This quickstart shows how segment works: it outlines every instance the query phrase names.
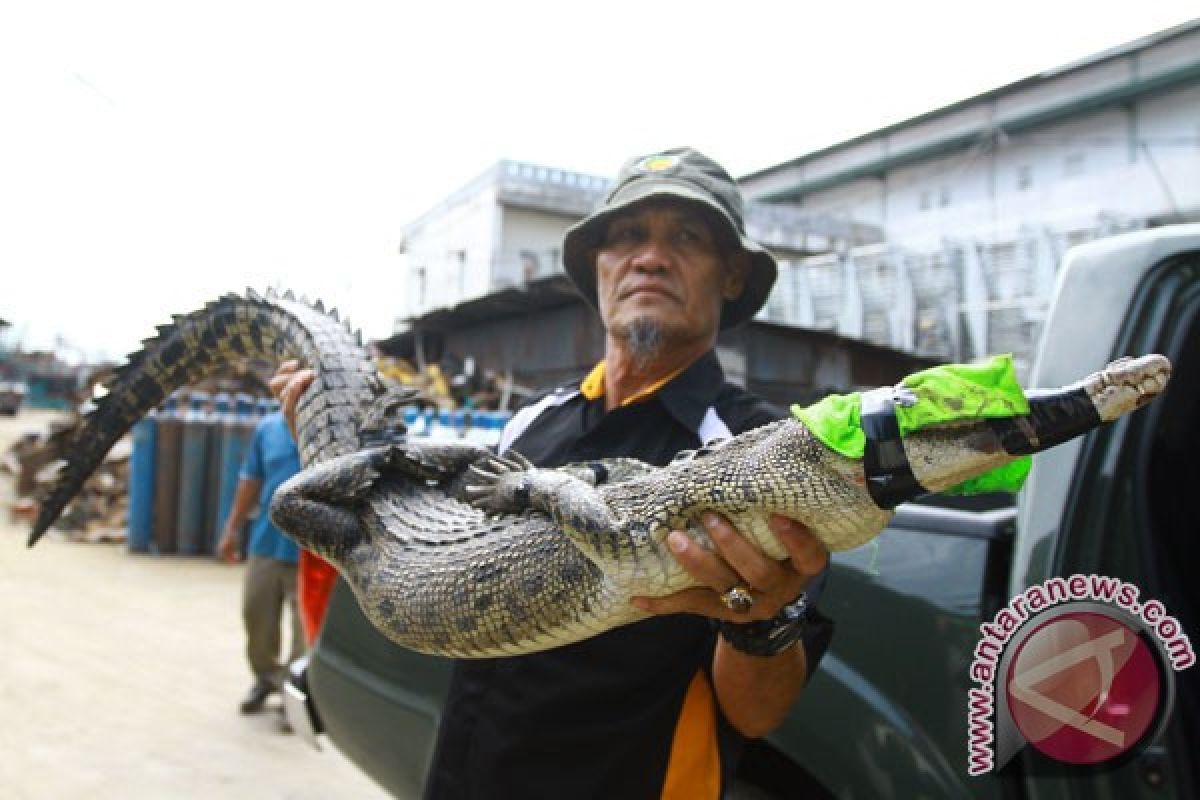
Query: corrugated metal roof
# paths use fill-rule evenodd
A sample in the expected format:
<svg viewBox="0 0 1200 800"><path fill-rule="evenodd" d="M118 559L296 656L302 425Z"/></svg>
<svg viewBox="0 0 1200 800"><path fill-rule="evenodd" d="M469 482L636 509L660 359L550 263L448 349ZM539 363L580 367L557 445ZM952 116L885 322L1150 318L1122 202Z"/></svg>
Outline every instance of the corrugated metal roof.
<svg viewBox="0 0 1200 800"><path fill-rule="evenodd" d="M386 352L402 348L402 343L410 341L415 331L445 333L485 323L532 315L536 312L584 303L566 275L554 275L528 283L524 288L506 289L460 303L450 308L439 309L408 320L409 329L375 343ZM783 334L800 335L812 341L843 346L854 352L918 358L912 354L859 339L841 336L826 330L811 329L760 320L751 320L747 326Z"/></svg>
<svg viewBox="0 0 1200 800"><path fill-rule="evenodd" d="M1188 35L1200 29L1200 18L1099 52L1086 57L950 104L803 155L785 162L750 173L739 178L739 182L750 182L787 169L796 168L858 145L940 117L946 116L983 102L988 102L1061 76L1148 49L1166 41Z"/></svg>

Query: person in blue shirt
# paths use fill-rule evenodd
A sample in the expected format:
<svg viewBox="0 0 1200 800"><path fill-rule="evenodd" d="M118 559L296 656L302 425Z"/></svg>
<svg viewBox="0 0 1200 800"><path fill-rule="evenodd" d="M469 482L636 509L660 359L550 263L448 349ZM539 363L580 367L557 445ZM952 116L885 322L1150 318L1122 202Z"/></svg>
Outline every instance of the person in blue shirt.
<svg viewBox="0 0 1200 800"><path fill-rule="evenodd" d="M265 417L257 426L242 469L232 508L218 546L218 555L228 563L239 560L239 533L252 510L257 506L258 514L251 527L242 606L247 643L246 654L256 680L239 707L244 714L262 711L268 696L280 690L287 663L303 654L304 640L296 604L298 546L270 522L268 510L273 493L282 483L300 470L299 453L282 414L276 412ZM281 631L285 605L291 610L291 654L287 662L280 662L282 639Z"/></svg>

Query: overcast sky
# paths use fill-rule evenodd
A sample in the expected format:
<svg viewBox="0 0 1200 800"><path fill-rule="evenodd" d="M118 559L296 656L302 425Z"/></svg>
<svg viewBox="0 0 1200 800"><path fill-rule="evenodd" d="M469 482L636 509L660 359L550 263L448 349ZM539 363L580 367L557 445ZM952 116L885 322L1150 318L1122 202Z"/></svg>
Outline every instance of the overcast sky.
<svg viewBox="0 0 1200 800"><path fill-rule="evenodd" d="M0 316L15 324L6 341L48 347L60 336L80 357L117 356L137 347L154 325L229 290L276 285L295 288L339 306L372 338L389 334L399 283L400 227L500 158L513 158L610 176L627 156L686 143L699 147L741 175L1185 21L1199 12L1196 1L1119 3L1011 0L1005 3L617 2L370 3L366 2L62 2L31 0L0 5Z"/></svg>

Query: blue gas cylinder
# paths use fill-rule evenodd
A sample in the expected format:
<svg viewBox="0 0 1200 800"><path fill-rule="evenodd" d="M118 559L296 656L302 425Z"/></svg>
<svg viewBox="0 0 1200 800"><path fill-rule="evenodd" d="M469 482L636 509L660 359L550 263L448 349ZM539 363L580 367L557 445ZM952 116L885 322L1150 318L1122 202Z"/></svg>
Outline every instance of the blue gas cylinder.
<svg viewBox="0 0 1200 800"><path fill-rule="evenodd" d="M233 399L233 413L239 417L246 418L253 416L256 403L256 399L251 395L247 393L237 393Z"/></svg>
<svg viewBox="0 0 1200 800"><path fill-rule="evenodd" d="M457 438L454 427L454 422L452 414L449 410L440 410L430 417L431 421L429 432L430 438L436 441L448 441Z"/></svg>
<svg viewBox="0 0 1200 800"><path fill-rule="evenodd" d="M419 410L414 406L405 406L402 410L404 423L409 436L421 435L417 426L419 419L423 424L423 420L419 415Z"/></svg>
<svg viewBox="0 0 1200 800"><path fill-rule="evenodd" d="M130 464L128 526L127 546L130 552L144 553L149 551L153 530L153 517L155 486L155 471L157 436L157 413L153 412L135 424L132 430L132 451Z"/></svg>
<svg viewBox="0 0 1200 800"><path fill-rule="evenodd" d="M204 392L192 392L190 408L184 417L180 456L179 498L177 516L177 551L184 554L197 554L203 551L205 540L205 516L207 465L211 427L208 418L211 412L205 410L210 397Z"/></svg>
<svg viewBox="0 0 1200 800"><path fill-rule="evenodd" d="M212 531L213 543L218 543L231 510L248 444L252 437L257 421L255 414L256 404L254 398L247 394L237 394L232 413L222 420L220 431L220 473L217 510Z"/></svg>
<svg viewBox="0 0 1200 800"><path fill-rule="evenodd" d="M156 414L156 430L154 484L154 500L152 506L152 551L160 554L175 553L177 544L176 530L179 493L180 452L183 422L182 417L183 411L179 408L183 395L178 391L167 398L163 409Z"/></svg>
<svg viewBox="0 0 1200 800"><path fill-rule="evenodd" d="M511 412L505 411L493 411L488 413L488 437L486 444L493 447L499 444L501 440L504 428L512 416Z"/></svg>
<svg viewBox="0 0 1200 800"><path fill-rule="evenodd" d="M205 490L202 553L215 554L218 541L217 530L222 472L221 451L226 420L232 416L230 395L223 393L217 393L212 396L210 412L203 419L202 424L206 429L207 450L205 457Z"/></svg>

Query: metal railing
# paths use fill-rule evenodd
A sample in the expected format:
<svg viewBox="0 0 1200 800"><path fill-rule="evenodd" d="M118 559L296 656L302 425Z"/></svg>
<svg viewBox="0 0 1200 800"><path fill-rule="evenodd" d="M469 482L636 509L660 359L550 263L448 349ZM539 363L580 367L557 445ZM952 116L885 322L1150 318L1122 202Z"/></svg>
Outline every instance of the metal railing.
<svg viewBox="0 0 1200 800"><path fill-rule="evenodd" d="M1108 235L1144 227L1144 222L1105 215L1090 226L1063 231L1027 225L1010 238L991 242L947 241L932 252L916 252L885 244L851 247L841 252L781 261L780 277L760 317L769 321L831 331L898 349L950 361L962 361L996 353L1012 353L1019 377L1025 377L1032 366L1054 285L1057 267L1068 247Z"/></svg>

